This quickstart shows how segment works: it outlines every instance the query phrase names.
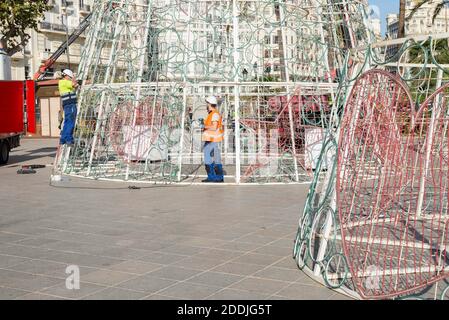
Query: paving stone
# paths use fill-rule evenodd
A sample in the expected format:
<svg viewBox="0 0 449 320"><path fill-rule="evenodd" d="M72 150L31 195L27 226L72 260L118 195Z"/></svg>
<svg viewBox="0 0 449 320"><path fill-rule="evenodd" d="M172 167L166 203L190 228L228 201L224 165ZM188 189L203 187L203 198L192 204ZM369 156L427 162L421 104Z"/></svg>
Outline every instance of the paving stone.
<svg viewBox="0 0 449 320"><path fill-rule="evenodd" d="M262 269L265 268L263 265L248 264L233 262L230 262L223 264L216 267L210 271L227 273L239 275L249 275L253 274Z"/></svg>
<svg viewBox="0 0 449 320"><path fill-rule="evenodd" d="M192 246L182 245L175 245L168 247L164 248L163 252L190 256L195 255L206 250L205 248Z"/></svg>
<svg viewBox="0 0 449 320"><path fill-rule="evenodd" d="M231 250L235 251L239 251L246 252L251 251L260 247L261 245L257 243L249 243L241 242L231 241L219 247L219 249Z"/></svg>
<svg viewBox="0 0 449 320"><path fill-rule="evenodd" d="M278 256L269 255L263 254L251 253L247 253L232 261L234 262L252 264L267 266L277 262L281 260L282 258Z"/></svg>
<svg viewBox="0 0 449 320"><path fill-rule="evenodd" d="M52 261L40 260L29 260L9 268L11 270L28 273L36 275L44 275L53 277L58 278L65 278L68 276L65 272L68 265L65 263L61 263Z"/></svg>
<svg viewBox="0 0 449 320"><path fill-rule="evenodd" d="M154 271L164 266L160 264L158 264L140 261L130 260L128 260L121 263L108 267L108 269L113 270L119 271L136 274L145 274Z"/></svg>
<svg viewBox="0 0 449 320"><path fill-rule="evenodd" d="M29 238L29 236L28 235L13 233L0 232L0 243L10 243L17 242L24 239Z"/></svg>
<svg viewBox="0 0 449 320"><path fill-rule="evenodd" d="M279 239L276 238L274 237L260 236L262 235L252 234L238 239L239 242L248 243L252 243L260 245L258 246L266 245L275 241Z"/></svg>
<svg viewBox="0 0 449 320"><path fill-rule="evenodd" d="M17 289L24 290L32 292L42 290L46 288L51 287L63 281L60 279L53 278L42 276L28 275L24 276L20 278L12 278L12 277L5 279L1 279L0 282L6 286Z"/></svg>
<svg viewBox="0 0 449 320"><path fill-rule="evenodd" d="M186 281L200 284L212 286L218 286L223 288L229 286L234 283L244 278L241 276L224 273L214 272L205 272L198 275Z"/></svg>
<svg viewBox="0 0 449 320"><path fill-rule="evenodd" d="M278 291L276 295L296 300L325 300L333 296L335 292L329 289L322 286L314 286L302 285L298 283L294 283Z"/></svg>
<svg viewBox="0 0 449 320"><path fill-rule="evenodd" d="M154 263L165 265L172 264L176 263L186 258L186 256L175 254L171 254L159 252L154 252L139 258L139 260Z"/></svg>
<svg viewBox="0 0 449 320"><path fill-rule="evenodd" d="M59 241L59 240L50 239L46 238L38 237L33 237L31 238L27 237L26 239L16 242L17 244L25 246L36 247L44 247L48 248L48 245L52 244Z"/></svg>
<svg viewBox="0 0 449 320"><path fill-rule="evenodd" d="M195 257L197 258L216 259L214 260L225 261L232 260L239 257L243 255L244 253L240 251L235 251L219 249L211 249L196 255Z"/></svg>
<svg viewBox="0 0 449 320"><path fill-rule="evenodd" d="M5 287L0 286L0 300L11 300L25 295L29 293L28 291L11 288Z"/></svg>
<svg viewBox="0 0 449 320"><path fill-rule="evenodd" d="M192 283L181 282L174 285L166 289L159 292L160 294L172 297L187 299L197 300L204 299L220 290L219 287L206 286Z"/></svg>
<svg viewBox="0 0 449 320"><path fill-rule="evenodd" d="M0 268L9 268L18 264L22 263L26 261L30 261L32 260L28 258L16 257L17 256L1 255L0 253Z"/></svg>
<svg viewBox="0 0 449 320"><path fill-rule="evenodd" d="M246 278L230 286L230 288L250 291L264 294L271 295L288 286L289 284L288 282L284 282L272 280L256 278Z"/></svg>
<svg viewBox="0 0 449 320"><path fill-rule="evenodd" d="M299 270L294 270L282 268L273 267L269 267L264 269L263 269L254 274L253 277L263 278L267 279L278 280L283 281L294 282L300 279L301 278L305 277L304 273Z"/></svg>
<svg viewBox="0 0 449 320"><path fill-rule="evenodd" d="M17 297L16 300L63 300L66 299L62 297L58 297L46 294L40 293L30 293L22 296Z"/></svg>
<svg viewBox="0 0 449 320"><path fill-rule="evenodd" d="M284 238L277 240L270 244L275 247L280 247L287 248L291 250L293 250L292 249L294 245L294 238Z"/></svg>
<svg viewBox="0 0 449 320"><path fill-rule="evenodd" d="M130 279L135 278L135 275L111 270L98 270L87 274L83 274L81 278L83 281L96 284L112 286Z"/></svg>
<svg viewBox="0 0 449 320"><path fill-rule="evenodd" d="M0 247L0 254L8 255L25 258L41 258L46 256L50 254L51 252L50 250L43 248L38 248L20 245L15 244L11 244L3 247Z"/></svg>
<svg viewBox="0 0 449 320"><path fill-rule="evenodd" d="M234 289L226 288L222 290L213 294L206 299L210 300L261 300L265 299L269 297L269 295L253 292L245 290L240 290Z"/></svg>
<svg viewBox="0 0 449 320"><path fill-rule="evenodd" d="M117 287L125 289L133 290L148 293L154 293L158 291L176 283L177 281L147 276L140 276L133 279L124 282L117 285Z"/></svg>
<svg viewBox="0 0 449 320"><path fill-rule="evenodd" d="M68 289L64 280L64 282L55 286L40 291L39 293L47 294L56 296L61 297L67 299L81 299L86 296L106 288L105 286L96 285L96 284L85 283L81 281L79 289Z"/></svg>
<svg viewBox="0 0 449 320"><path fill-rule="evenodd" d="M201 271L193 269L183 268L184 267L169 266L165 266L155 271L148 273L147 276L157 277L160 278L176 280L181 281L192 277L196 275L201 272Z"/></svg>
<svg viewBox="0 0 449 320"><path fill-rule="evenodd" d="M66 263L70 265L74 265L94 267L107 267L124 261L126 260L107 257L103 257L85 254L78 253L64 252L54 252L54 253L47 255L45 259L47 260Z"/></svg>
<svg viewBox="0 0 449 320"><path fill-rule="evenodd" d="M142 292L127 290L119 288L107 288L105 289L86 296L82 299L85 300L136 300L141 298L147 295L143 292Z"/></svg>
<svg viewBox="0 0 449 320"><path fill-rule="evenodd" d="M335 293L330 296L329 296L327 300L354 300L354 299L343 294L341 294L337 292L335 292Z"/></svg>
<svg viewBox="0 0 449 320"><path fill-rule="evenodd" d="M293 259L291 255L288 256L280 260L273 265L274 267L278 267L283 268L294 270L299 270L294 259Z"/></svg>
<svg viewBox="0 0 449 320"><path fill-rule="evenodd" d="M269 300L295 300L290 298L274 295L270 296L266 299Z"/></svg>
<svg viewBox="0 0 449 320"><path fill-rule="evenodd" d="M183 299L179 298L171 297L158 294L152 294L143 298L142 300L186 300L188 299Z"/></svg>
<svg viewBox="0 0 449 320"><path fill-rule="evenodd" d="M183 244L205 248L216 248L224 245L228 242L224 240L213 239L209 239L201 237L191 237L188 239L183 241Z"/></svg>
<svg viewBox="0 0 449 320"><path fill-rule="evenodd" d="M213 259L203 258L191 257L177 262L173 265L199 270L208 270L215 267L216 266L223 263L223 262Z"/></svg>
<svg viewBox="0 0 449 320"><path fill-rule="evenodd" d="M292 250L293 247L289 248L283 247L279 247L271 245L267 245L256 249L251 252L253 253L264 254L268 255L272 255L280 257L284 257L290 254L291 254Z"/></svg>

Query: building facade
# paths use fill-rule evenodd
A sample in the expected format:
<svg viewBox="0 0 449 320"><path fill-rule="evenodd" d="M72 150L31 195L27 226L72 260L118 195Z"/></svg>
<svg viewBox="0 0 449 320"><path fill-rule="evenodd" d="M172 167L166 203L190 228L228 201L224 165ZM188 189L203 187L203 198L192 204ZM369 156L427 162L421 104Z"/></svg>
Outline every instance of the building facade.
<svg viewBox="0 0 449 320"><path fill-rule="evenodd" d="M382 39L381 28L381 20L377 18L371 18L370 21L372 29L374 36L376 39L378 41Z"/></svg>
<svg viewBox="0 0 449 320"><path fill-rule="evenodd" d="M51 0L52 9L44 14L44 18L38 25L38 32L31 30L29 32L31 38L23 50L12 56L11 62L12 80L18 80L33 79L33 75L37 72L40 66L67 40L70 35L90 13L92 9L92 0L74 0L70 1L60 0ZM36 110L36 132L38 136L49 137L58 137L60 133L59 122L60 120L59 113L61 105L56 81L50 82L39 82L37 88L36 95L37 99ZM71 44L68 50L61 55L45 75L45 79L53 78L53 72L68 68L77 73L85 40L84 32Z"/></svg>
<svg viewBox="0 0 449 320"><path fill-rule="evenodd" d="M92 8L92 0L74 0L70 1L60 0L52 0L49 2L53 7L51 10L45 13L44 18L38 25L39 32L30 29L30 40L24 49L12 56L12 79L17 80L32 79L34 74L42 63L50 57L57 49L88 15ZM65 68L70 68L75 71L78 67L85 40L85 36L83 33L69 48L68 53L61 55L49 71L49 77L55 71Z"/></svg>
<svg viewBox="0 0 449 320"><path fill-rule="evenodd" d="M434 10L438 3L436 0L431 3L428 3L422 6L413 16L413 17L405 22L405 36L423 35L449 32L449 7L447 6L441 10L441 11L433 23L432 20ZM387 21L387 37L391 39L397 38L398 34L398 14L389 14L386 19ZM406 17L408 17L416 4L415 1L410 0L406 2Z"/></svg>

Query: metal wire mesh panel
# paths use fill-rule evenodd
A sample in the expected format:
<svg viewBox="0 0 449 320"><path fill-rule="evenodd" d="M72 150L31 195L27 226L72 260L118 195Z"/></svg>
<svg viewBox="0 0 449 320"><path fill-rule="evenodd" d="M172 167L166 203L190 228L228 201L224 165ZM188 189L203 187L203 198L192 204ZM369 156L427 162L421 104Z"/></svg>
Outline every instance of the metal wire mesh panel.
<svg viewBox="0 0 449 320"><path fill-rule="evenodd" d="M448 169L447 126L447 86L440 89L426 100L422 108L415 117L410 95L400 80L380 71L365 73L356 83L346 106L346 112L341 126L338 164L337 189L338 209L341 226L341 234L344 251L349 262L352 277L362 296L392 297L429 284L446 276L447 263L446 248L448 243L447 204ZM377 271L377 285L365 281Z"/></svg>
<svg viewBox="0 0 449 320"><path fill-rule="evenodd" d="M448 225L447 220L448 195L447 166L447 101L449 74L443 58L448 36L443 34L433 39L407 40L398 48L394 58L385 58L373 45L369 48L360 47L348 55L348 61L357 57L358 63L346 65L346 78L337 97L343 101L340 110L334 110L336 126L327 132L316 171L299 225L293 253L299 268L325 285L357 298L374 299L384 298L407 299L446 299L449 290L447 248ZM384 68L370 70L372 64ZM389 52L387 44L382 53Z"/></svg>

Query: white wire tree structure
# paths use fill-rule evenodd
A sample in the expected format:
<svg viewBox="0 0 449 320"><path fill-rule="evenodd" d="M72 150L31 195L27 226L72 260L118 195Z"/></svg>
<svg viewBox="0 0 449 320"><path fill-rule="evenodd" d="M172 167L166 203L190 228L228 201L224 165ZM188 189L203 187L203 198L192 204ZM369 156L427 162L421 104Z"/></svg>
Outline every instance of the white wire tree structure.
<svg viewBox="0 0 449 320"><path fill-rule="evenodd" d="M301 0L199 0L103 0L95 3L78 74L83 81L78 100L79 109L74 146L69 150L62 147L55 162L55 172L88 178L165 183L196 183L204 173L202 168L201 131L198 124L206 115L204 97L213 94L219 97L219 110L224 118L225 134L222 150L227 183L291 183L310 182L323 139L338 104L340 70L347 64L345 53L351 48L369 43L370 32L366 20L365 1Z"/></svg>

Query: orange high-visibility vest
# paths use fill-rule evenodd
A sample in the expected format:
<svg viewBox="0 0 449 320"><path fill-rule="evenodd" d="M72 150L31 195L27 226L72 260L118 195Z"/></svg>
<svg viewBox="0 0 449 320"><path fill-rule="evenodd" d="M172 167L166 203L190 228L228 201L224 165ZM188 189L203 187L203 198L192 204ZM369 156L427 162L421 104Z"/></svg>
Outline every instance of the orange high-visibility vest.
<svg viewBox="0 0 449 320"><path fill-rule="evenodd" d="M219 118L216 131L208 129L203 132L202 137L202 141L219 142L223 141L224 137L224 132L222 124L222 118L218 111L216 110L212 110L208 115L204 123L206 127L207 126L212 126L212 118L214 114L218 114Z"/></svg>

